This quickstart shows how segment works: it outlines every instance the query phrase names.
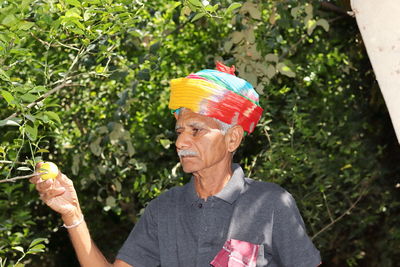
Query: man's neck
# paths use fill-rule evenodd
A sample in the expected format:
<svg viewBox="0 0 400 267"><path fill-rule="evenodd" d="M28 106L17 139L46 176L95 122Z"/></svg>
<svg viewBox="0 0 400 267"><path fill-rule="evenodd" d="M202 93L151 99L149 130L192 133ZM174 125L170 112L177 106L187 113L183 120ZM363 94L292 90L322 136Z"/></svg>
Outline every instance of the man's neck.
<svg viewBox="0 0 400 267"><path fill-rule="evenodd" d="M205 199L216 194L221 191L230 179L232 175L231 161L227 163L221 163L204 170L194 173L193 173L195 185L195 189L197 193L200 198Z"/></svg>

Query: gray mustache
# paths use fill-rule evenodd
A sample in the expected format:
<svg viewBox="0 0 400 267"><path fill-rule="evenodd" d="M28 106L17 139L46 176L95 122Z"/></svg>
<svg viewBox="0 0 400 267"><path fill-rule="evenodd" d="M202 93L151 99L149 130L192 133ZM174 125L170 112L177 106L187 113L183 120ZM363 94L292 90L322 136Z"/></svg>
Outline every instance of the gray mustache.
<svg viewBox="0 0 400 267"><path fill-rule="evenodd" d="M179 157L186 156L198 156L198 153L194 151L188 150L180 150L177 152Z"/></svg>

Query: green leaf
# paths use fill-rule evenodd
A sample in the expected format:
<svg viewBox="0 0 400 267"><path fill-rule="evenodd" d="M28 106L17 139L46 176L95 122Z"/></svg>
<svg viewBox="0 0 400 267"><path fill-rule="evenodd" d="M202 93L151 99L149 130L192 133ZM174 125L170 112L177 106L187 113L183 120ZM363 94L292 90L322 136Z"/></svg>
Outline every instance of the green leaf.
<svg viewBox="0 0 400 267"><path fill-rule="evenodd" d="M291 15L295 18L298 16L301 10L301 6L298 6L291 9Z"/></svg>
<svg viewBox="0 0 400 267"><path fill-rule="evenodd" d="M67 3L70 5L77 7L81 7L81 3L77 0L66 0L66 4Z"/></svg>
<svg viewBox="0 0 400 267"><path fill-rule="evenodd" d="M74 8L67 10L65 14L65 18L71 18L82 19L80 10L77 8Z"/></svg>
<svg viewBox="0 0 400 267"><path fill-rule="evenodd" d="M135 154L135 150L131 142L128 141L127 144L127 148L129 157L131 157Z"/></svg>
<svg viewBox="0 0 400 267"><path fill-rule="evenodd" d="M239 43L244 37L244 33L241 31L235 31L232 35L232 42L235 44Z"/></svg>
<svg viewBox="0 0 400 267"><path fill-rule="evenodd" d="M141 80L149 81L151 77L150 76L150 70L148 69L142 69L144 70L140 70L138 73L138 79Z"/></svg>
<svg viewBox="0 0 400 267"><path fill-rule="evenodd" d="M114 207L116 205L116 201L114 197L110 196L108 197L107 197L106 201L106 205L112 207Z"/></svg>
<svg viewBox="0 0 400 267"><path fill-rule="evenodd" d="M45 245L41 244L38 244L33 247L29 249L27 253L30 254L34 254L42 252L44 252Z"/></svg>
<svg viewBox="0 0 400 267"><path fill-rule="evenodd" d="M266 72L266 76L270 79L274 77L276 73L276 69L273 65L269 65L267 68Z"/></svg>
<svg viewBox="0 0 400 267"><path fill-rule="evenodd" d="M268 53L265 57L265 60L271 62L275 62L276 64L279 60L279 57L277 55L270 53L269 55Z"/></svg>
<svg viewBox="0 0 400 267"><path fill-rule="evenodd" d="M24 114L24 118L25 117L29 120L33 122L37 121L35 120L37 119L33 116L29 114Z"/></svg>
<svg viewBox="0 0 400 267"><path fill-rule="evenodd" d="M37 153L49 153L50 151L46 149L39 149L39 150L35 152Z"/></svg>
<svg viewBox="0 0 400 267"><path fill-rule="evenodd" d="M249 13L252 18L258 20L262 19L261 18L261 11L257 8L256 4L254 7L252 6L248 8Z"/></svg>
<svg viewBox="0 0 400 267"><path fill-rule="evenodd" d="M12 249L20 252L24 253L24 251L23 247L19 246L16 246L12 247Z"/></svg>
<svg viewBox="0 0 400 267"><path fill-rule="evenodd" d="M17 170L24 171L32 171L32 169L28 167L22 166L20 167L18 167Z"/></svg>
<svg viewBox="0 0 400 267"><path fill-rule="evenodd" d="M161 42L157 42L151 45L149 50L151 54L156 54L159 49L161 46Z"/></svg>
<svg viewBox="0 0 400 267"><path fill-rule="evenodd" d="M17 121L13 119L8 119L10 120L0 120L0 127L5 126L21 126Z"/></svg>
<svg viewBox="0 0 400 267"><path fill-rule="evenodd" d="M10 78L4 70L0 68L0 79L8 82L11 82L11 79Z"/></svg>
<svg viewBox="0 0 400 267"><path fill-rule="evenodd" d="M14 14L9 14L2 20L1 24L2 24L9 27L16 25L16 24L18 21L18 20L15 16Z"/></svg>
<svg viewBox="0 0 400 267"><path fill-rule="evenodd" d="M206 13L199 13L197 14L193 17L191 21L193 22L198 20L206 15Z"/></svg>
<svg viewBox="0 0 400 267"><path fill-rule="evenodd" d="M312 34L317 25L317 23L314 19L310 19L309 21L308 19L307 26L307 34L310 35Z"/></svg>
<svg viewBox="0 0 400 267"><path fill-rule="evenodd" d="M245 31L244 32L245 40L250 43L253 44L255 41L255 35L254 30L250 29L249 29Z"/></svg>
<svg viewBox="0 0 400 267"><path fill-rule="evenodd" d="M172 142L168 139L160 139L159 141L162 146L166 149L168 149L173 142Z"/></svg>
<svg viewBox="0 0 400 267"><path fill-rule="evenodd" d="M122 188L122 186L121 181L120 183L117 179L114 183L115 187L115 191L120 192L121 192Z"/></svg>
<svg viewBox="0 0 400 267"><path fill-rule="evenodd" d="M188 0L189 3L197 7L202 7L203 6L201 2L199 1L201 0Z"/></svg>
<svg viewBox="0 0 400 267"><path fill-rule="evenodd" d="M19 7L21 11L24 11L29 8L29 5L35 0L23 0Z"/></svg>
<svg viewBox="0 0 400 267"><path fill-rule="evenodd" d="M28 93L25 94L20 96L21 99L25 102L29 102L29 103L33 102L38 98L35 95Z"/></svg>
<svg viewBox="0 0 400 267"><path fill-rule="evenodd" d="M312 16L313 14L313 6L311 4L307 4L305 7L305 11L308 15Z"/></svg>
<svg viewBox="0 0 400 267"><path fill-rule="evenodd" d="M46 92L47 90L45 86L36 86L29 91L33 93L40 92Z"/></svg>
<svg viewBox="0 0 400 267"><path fill-rule="evenodd" d="M50 111L45 111L44 113L52 120L58 122L60 125L61 123L61 122L60 118L57 113Z"/></svg>
<svg viewBox="0 0 400 267"><path fill-rule="evenodd" d="M189 16L192 10L189 8L191 7L185 6L181 9L181 16Z"/></svg>
<svg viewBox="0 0 400 267"><path fill-rule="evenodd" d="M325 19L319 19L316 24L324 28L325 31L328 32L330 27L329 22Z"/></svg>
<svg viewBox="0 0 400 267"><path fill-rule="evenodd" d="M281 62L279 63L278 63L276 67L280 73L284 75L292 78L296 76L296 74L285 64Z"/></svg>
<svg viewBox="0 0 400 267"><path fill-rule="evenodd" d="M31 127L30 125L26 124L25 127L26 132L28 137L31 141L35 141L37 138L38 131L37 126L35 126Z"/></svg>
<svg viewBox="0 0 400 267"><path fill-rule="evenodd" d="M261 82L255 89L260 95L263 95L264 93L264 86Z"/></svg>
<svg viewBox="0 0 400 267"><path fill-rule="evenodd" d="M80 163L80 156L79 154L75 154L74 156L73 154L73 161L71 169L72 169L72 173L75 175L77 175L79 173Z"/></svg>
<svg viewBox="0 0 400 267"><path fill-rule="evenodd" d="M237 2L233 3L226 9L225 14L225 15L229 15L230 14L236 9L242 6L242 4L240 3L235 3Z"/></svg>
<svg viewBox="0 0 400 267"><path fill-rule="evenodd" d="M99 156L101 154L102 150L102 148L100 146L101 141L101 137L98 137L96 140L89 145L90 149L94 155Z"/></svg>
<svg viewBox="0 0 400 267"><path fill-rule="evenodd" d="M89 9L85 11L83 16L84 20L84 21L88 21L91 17L95 16L96 14L93 9Z"/></svg>
<svg viewBox="0 0 400 267"><path fill-rule="evenodd" d="M14 104L14 100L15 100L13 96L7 91L3 90L2 89L1 94L8 104L10 105Z"/></svg>
<svg viewBox="0 0 400 267"><path fill-rule="evenodd" d="M18 24L18 29L21 30L28 30L34 26L36 24L32 22L22 21Z"/></svg>
<svg viewBox="0 0 400 267"><path fill-rule="evenodd" d="M233 42L231 41L226 41L224 44L224 49L226 52L230 52L233 45Z"/></svg>

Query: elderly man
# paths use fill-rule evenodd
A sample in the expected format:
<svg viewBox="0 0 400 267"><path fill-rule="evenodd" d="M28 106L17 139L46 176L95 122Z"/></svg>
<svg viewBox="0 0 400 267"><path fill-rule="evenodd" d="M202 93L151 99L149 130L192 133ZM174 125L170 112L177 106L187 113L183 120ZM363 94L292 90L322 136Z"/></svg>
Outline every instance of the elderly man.
<svg viewBox="0 0 400 267"><path fill-rule="evenodd" d="M253 131L263 111L258 102L258 95L250 84L234 75L234 70L217 63L217 70L204 70L180 79L171 80L171 94L169 107L173 110L176 120L176 149L184 171L193 175L191 181L183 187L174 187L149 203L143 215L132 231L120 250L113 265L108 263L91 239L72 182L61 172L56 180L43 181L38 177L32 178L44 202L61 215L82 266L130 266L141 267L164 266L168 267L187 266L203 267L210 266L220 267L253 266L316 266L320 264L319 253L307 235L303 221L292 196L276 184L255 181L245 177L240 166L232 163L233 154L239 146L245 133L249 134Z"/></svg>

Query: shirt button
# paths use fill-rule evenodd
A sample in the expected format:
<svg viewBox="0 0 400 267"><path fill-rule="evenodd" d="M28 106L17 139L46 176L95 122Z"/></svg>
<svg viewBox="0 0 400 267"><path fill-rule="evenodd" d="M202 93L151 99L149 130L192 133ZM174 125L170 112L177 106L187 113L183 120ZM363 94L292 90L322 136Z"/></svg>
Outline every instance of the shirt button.
<svg viewBox="0 0 400 267"><path fill-rule="evenodd" d="M203 207L202 203L198 203L198 208L202 209L201 208Z"/></svg>

